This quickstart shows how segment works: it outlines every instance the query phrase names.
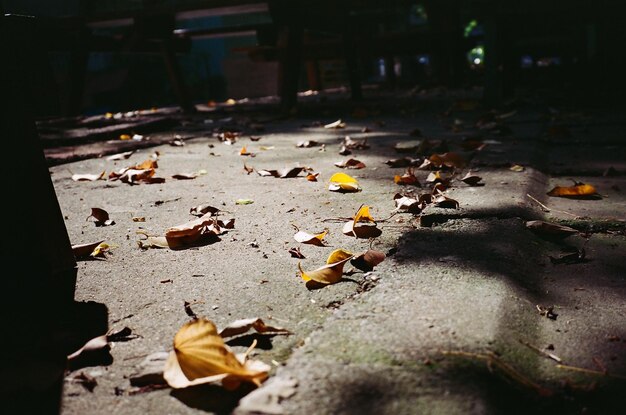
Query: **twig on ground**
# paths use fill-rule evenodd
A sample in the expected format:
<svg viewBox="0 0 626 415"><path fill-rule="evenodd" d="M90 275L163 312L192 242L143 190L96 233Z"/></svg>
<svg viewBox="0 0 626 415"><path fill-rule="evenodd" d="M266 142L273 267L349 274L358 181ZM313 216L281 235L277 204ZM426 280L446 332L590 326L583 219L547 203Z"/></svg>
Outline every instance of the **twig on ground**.
<svg viewBox="0 0 626 415"><path fill-rule="evenodd" d="M528 197L535 202L541 207L543 211L547 213L552 211L564 214L569 215L575 218L579 218L580 216L565 211L554 209L549 208L544 204L529 194L527 194L527 198Z"/></svg>
<svg viewBox="0 0 626 415"><path fill-rule="evenodd" d="M557 362L558 363L562 363L562 359L555 355L551 353L546 352L531 344L520 339L518 339L520 343L528 347L544 357L551 359Z"/></svg>

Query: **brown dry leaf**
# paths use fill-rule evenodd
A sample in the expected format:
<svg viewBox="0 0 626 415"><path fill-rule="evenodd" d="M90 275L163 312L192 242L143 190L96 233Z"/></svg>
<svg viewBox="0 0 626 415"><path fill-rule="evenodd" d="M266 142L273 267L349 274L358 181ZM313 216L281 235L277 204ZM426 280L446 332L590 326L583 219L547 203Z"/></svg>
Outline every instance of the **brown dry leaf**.
<svg viewBox="0 0 626 415"><path fill-rule="evenodd" d="M113 161L128 159L131 155L135 153L135 151L133 150L131 151L125 152L112 155L107 157L106 160Z"/></svg>
<svg viewBox="0 0 626 415"><path fill-rule="evenodd" d="M146 238L141 240L137 241L139 248L144 250L151 248L168 248L170 247L166 238L162 236L151 236L146 233L142 229L135 232L145 237Z"/></svg>
<svg viewBox="0 0 626 415"><path fill-rule="evenodd" d="M421 186L417 178L414 174L413 169L409 169L402 175L395 175L394 178L394 183L401 185L414 185L420 187L422 187Z"/></svg>
<svg viewBox="0 0 626 415"><path fill-rule="evenodd" d="M443 178L440 171L430 172L426 179L426 183L437 183L444 182L446 179Z"/></svg>
<svg viewBox="0 0 626 415"><path fill-rule="evenodd" d="M258 386L268 377L269 366L261 362L248 360L246 355L240 356L235 355L218 333L215 324L207 319L203 318L191 321L183 325L174 337L174 349L170 354L165 365L163 376L167 383L173 388L185 388L190 386L221 381L222 385L229 390L237 389L242 382L250 382Z"/></svg>
<svg viewBox="0 0 626 415"><path fill-rule="evenodd" d="M528 229L540 236L549 239L563 239L572 235L579 234L579 231L575 229L570 227L538 220L533 220L531 221L527 221L525 225Z"/></svg>
<svg viewBox="0 0 626 415"><path fill-rule="evenodd" d="M298 231L294 236L294 238L297 242L314 245L319 246L326 246L323 240L326 235L328 234L328 230L324 230L322 233L315 235L302 231Z"/></svg>
<svg viewBox="0 0 626 415"><path fill-rule="evenodd" d="M96 208L92 207L91 210L91 214L87 218L87 220L91 218L95 218L95 226L108 226L113 225L116 223L109 218L109 213L105 210L100 208Z"/></svg>
<svg viewBox="0 0 626 415"><path fill-rule="evenodd" d="M304 259L305 257L300 250L300 248L298 247L293 247L295 248L291 248L287 251L290 253L291 257L297 258Z"/></svg>
<svg viewBox="0 0 626 415"><path fill-rule="evenodd" d="M210 214L212 215L220 211L220 209L214 207L207 204L202 204L191 208L190 209L189 213L193 215L198 217L203 216L206 214Z"/></svg>
<svg viewBox="0 0 626 415"><path fill-rule="evenodd" d="M291 332L285 328L266 325L264 321L260 318L252 318L248 319L242 319L234 321L222 329L218 334L223 338L230 337L245 333L252 329L261 334L291 334Z"/></svg>
<svg viewBox="0 0 626 415"><path fill-rule="evenodd" d="M85 258L90 256L98 246L104 242L103 240L97 242L91 243L71 245L73 246L71 248L75 258Z"/></svg>
<svg viewBox="0 0 626 415"><path fill-rule="evenodd" d="M244 163L243 167L245 172L249 175L250 174L254 172L254 168L248 166Z"/></svg>
<svg viewBox="0 0 626 415"><path fill-rule="evenodd" d="M175 174L171 176L173 179L180 180L189 180L197 178L199 176L195 173L178 173L180 174Z"/></svg>
<svg viewBox="0 0 626 415"><path fill-rule="evenodd" d="M459 207L459 202L442 194L437 195L439 196L435 196L433 200L434 206L441 208L445 208L458 209Z"/></svg>
<svg viewBox="0 0 626 415"><path fill-rule="evenodd" d="M145 222L146 220L146 218L144 217L138 217L134 216L130 219L134 222Z"/></svg>
<svg viewBox="0 0 626 415"><path fill-rule="evenodd" d="M351 154L352 152L344 145L342 145L338 153L339 154L343 156L346 156Z"/></svg>
<svg viewBox="0 0 626 415"><path fill-rule="evenodd" d="M336 121L325 125L324 124L324 128L329 129L341 129L345 128L346 124L340 119Z"/></svg>
<svg viewBox="0 0 626 415"><path fill-rule="evenodd" d="M460 179L462 181L467 184L471 186L480 186L485 184L483 183L479 183L482 179L483 178L479 176L471 173L472 172L468 172L464 177Z"/></svg>
<svg viewBox="0 0 626 415"><path fill-rule="evenodd" d="M306 177L307 180L310 181L316 182L319 175L319 173L308 173Z"/></svg>
<svg viewBox="0 0 626 415"><path fill-rule="evenodd" d="M597 199L601 198L596 189L593 185L586 184L581 182L575 182L575 185L566 187L556 186L546 194L550 196L561 197L576 199Z"/></svg>
<svg viewBox="0 0 626 415"><path fill-rule="evenodd" d="M293 167L291 168L286 168L279 170L267 170L263 169L261 170L257 170L257 173L261 176L265 177L268 176L272 176L278 178L293 178L298 176L300 172L306 169L303 167Z"/></svg>
<svg viewBox="0 0 626 415"><path fill-rule="evenodd" d="M143 162L133 167L131 167L131 169L140 170L145 170L154 169L158 168L158 163L156 160L152 159L148 159Z"/></svg>
<svg viewBox="0 0 626 415"><path fill-rule="evenodd" d="M393 159L392 159L385 161L385 164L389 165L391 167L403 167L416 166L419 162L419 160L408 157L403 157L405 158Z"/></svg>
<svg viewBox="0 0 626 415"><path fill-rule="evenodd" d="M351 158L349 159L334 163L334 165L341 168L356 169L361 169L366 167L366 165L362 162L356 159Z"/></svg>
<svg viewBox="0 0 626 415"><path fill-rule="evenodd" d="M301 148L309 148L319 146L320 144L319 142L312 140L308 140L304 141L299 141L296 145L296 147Z"/></svg>
<svg viewBox="0 0 626 415"><path fill-rule="evenodd" d="M224 222L217 219L209 212L199 218L177 226L171 227L166 231L165 236L168 246L172 249L180 248L186 246L192 245L204 236L216 236L221 234L225 231L222 229L232 229L234 226L234 219Z"/></svg>
<svg viewBox="0 0 626 415"><path fill-rule="evenodd" d="M350 176L344 173L334 173L329 180L329 190L333 191L346 192L357 192L361 190L357 180Z"/></svg>
<svg viewBox="0 0 626 415"><path fill-rule="evenodd" d="M99 174L73 174L72 176L72 180L75 181L92 181L103 180L105 176L106 172L107 171L103 171Z"/></svg>
<svg viewBox="0 0 626 415"><path fill-rule="evenodd" d="M369 145L367 143L367 138L364 139L359 141L353 139L349 136L345 136L342 145L347 150L360 150L369 149Z"/></svg>
<svg viewBox="0 0 626 415"><path fill-rule="evenodd" d="M355 267L365 272L373 271L374 267L383 262L386 257L385 253L380 251L372 250L367 250L367 251L355 256L350 262Z"/></svg>
<svg viewBox="0 0 626 415"><path fill-rule="evenodd" d="M453 168L462 168L466 166L467 162L463 156L462 157L459 153L451 152L440 154L433 154L428 160L436 167L444 167L442 166Z"/></svg>
<svg viewBox="0 0 626 415"><path fill-rule="evenodd" d="M345 235L366 239L380 236L383 232L376 227L375 219L371 215L369 211L369 206L365 205L362 205L357 212L353 220L344 224L342 231ZM359 225L359 222L365 222L372 223L375 225Z"/></svg>
<svg viewBox="0 0 626 415"><path fill-rule="evenodd" d="M322 286L339 282L342 278L344 264L355 256L351 253L342 249L337 249L330 254L326 262L326 265L308 273L303 270L299 261L298 266L302 279L306 282L307 288L317 288Z"/></svg>

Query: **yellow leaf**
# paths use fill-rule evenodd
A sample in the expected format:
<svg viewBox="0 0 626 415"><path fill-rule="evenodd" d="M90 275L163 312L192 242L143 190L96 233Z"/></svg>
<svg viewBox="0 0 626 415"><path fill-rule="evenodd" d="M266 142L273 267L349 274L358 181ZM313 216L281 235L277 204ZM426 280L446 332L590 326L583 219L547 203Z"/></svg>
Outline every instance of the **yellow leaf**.
<svg viewBox="0 0 626 415"><path fill-rule="evenodd" d="M132 137L128 134L121 134L119 138L121 140L130 140Z"/></svg>
<svg viewBox="0 0 626 415"><path fill-rule="evenodd" d="M466 165L467 161L459 154L454 152L449 152L441 154L433 154L429 159L430 162L437 167L445 166L450 167L462 168Z"/></svg>
<svg viewBox="0 0 626 415"><path fill-rule="evenodd" d="M329 190L334 191L356 192L360 190L360 187L357 180L350 176L344 173L334 173L329 180Z"/></svg>
<svg viewBox="0 0 626 415"><path fill-rule="evenodd" d="M110 247L107 243L102 242L95 247L90 255L91 256L95 258L100 257L104 257L105 253L109 251Z"/></svg>
<svg viewBox="0 0 626 415"><path fill-rule="evenodd" d="M516 164L510 167L511 172L512 171L517 172L521 172L525 170L525 167L521 165Z"/></svg>
<svg viewBox="0 0 626 415"><path fill-rule="evenodd" d="M362 221L375 222L375 220L371 215L369 210L369 206L365 205L362 205L357 212L354 218L354 222L356 223Z"/></svg>
<svg viewBox="0 0 626 415"><path fill-rule="evenodd" d="M375 220L371 215L369 211L369 206L365 205L362 205L357 212L353 220L344 224L342 231L345 235L352 236L359 238L373 238L381 235L382 231L376 227ZM375 225L358 225L359 222L373 222Z"/></svg>
<svg viewBox="0 0 626 415"><path fill-rule="evenodd" d="M598 196L597 192L594 186L587 184L581 183L577 183L573 186L566 187L558 186L555 187L546 194L552 196L558 197L581 198L587 198L591 196Z"/></svg>
<svg viewBox="0 0 626 415"><path fill-rule="evenodd" d="M72 245L71 249L72 249L73 253L76 258L83 258L91 255L94 251L100 244L104 242L103 240L97 242L84 244L80 244Z"/></svg>
<svg viewBox="0 0 626 415"><path fill-rule="evenodd" d="M132 167L132 169L141 170L145 170L158 168L158 162L152 159L148 159L143 162Z"/></svg>
<svg viewBox="0 0 626 415"><path fill-rule="evenodd" d="M341 280L343 273L343 268L346 262L355 256L351 253L342 249L339 249L332 252L328 257L326 265L308 273L303 270L300 263L297 264L302 278L308 284L310 280L324 285L336 283Z"/></svg>
<svg viewBox="0 0 626 415"><path fill-rule="evenodd" d="M268 377L269 366L255 362L246 361L245 357L241 360L231 351L217 331L215 324L206 318L191 321L182 326L174 338L174 350L170 354L165 366L163 375L168 384L174 388L182 388L205 383L221 381L223 385L229 389L235 389L242 382L251 382L258 386Z"/></svg>

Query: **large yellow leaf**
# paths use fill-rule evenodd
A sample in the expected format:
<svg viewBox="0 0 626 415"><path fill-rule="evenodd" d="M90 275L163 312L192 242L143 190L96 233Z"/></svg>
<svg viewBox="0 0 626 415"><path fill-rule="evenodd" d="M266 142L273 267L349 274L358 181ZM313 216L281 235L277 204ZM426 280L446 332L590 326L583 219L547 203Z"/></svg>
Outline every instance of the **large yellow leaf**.
<svg viewBox="0 0 626 415"><path fill-rule="evenodd" d="M353 220L344 224L342 231L345 235L352 236L359 238L370 238L380 236L382 231L376 227L375 220L371 215L369 211L369 206L365 205L362 205L357 212ZM373 222L375 225L358 225L359 222Z"/></svg>
<svg viewBox="0 0 626 415"><path fill-rule="evenodd" d="M327 264L326 265L308 273L303 270L300 263L297 264L302 278L307 284L311 281L326 285L335 283L341 280L343 273L343 268L346 262L355 256L351 253L342 249L337 249L330 254L327 260Z"/></svg>
<svg viewBox="0 0 626 415"><path fill-rule="evenodd" d="M329 190L334 191L356 192L360 190L360 187L357 180L350 176L344 173L334 173L329 180Z"/></svg>
<svg viewBox="0 0 626 415"><path fill-rule="evenodd" d="M164 369L164 378L172 388L182 388L199 384L221 381L224 386L230 389L238 387L241 382L251 382L258 386L268 377L269 366L259 362L248 361L244 358L238 358L224 342L216 327L210 320L204 318L191 321L182 326L174 338L174 350L170 354Z"/></svg>

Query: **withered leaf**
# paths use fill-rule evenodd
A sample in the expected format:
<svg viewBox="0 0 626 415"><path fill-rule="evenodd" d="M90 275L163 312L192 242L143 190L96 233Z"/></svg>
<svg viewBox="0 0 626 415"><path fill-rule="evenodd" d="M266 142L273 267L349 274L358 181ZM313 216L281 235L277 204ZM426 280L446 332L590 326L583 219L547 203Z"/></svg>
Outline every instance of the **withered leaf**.
<svg viewBox="0 0 626 415"><path fill-rule="evenodd" d="M346 124L340 119L336 121L325 125L324 124L324 128L329 129L340 129L345 128Z"/></svg>
<svg viewBox="0 0 626 415"><path fill-rule="evenodd" d="M352 154L352 151L348 149L345 145L343 145L340 147L339 154L345 156Z"/></svg>
<svg viewBox="0 0 626 415"><path fill-rule="evenodd" d="M195 179L197 176L197 174L193 173L178 173L180 174L175 174L171 176L173 178L179 180L188 180Z"/></svg>
<svg viewBox="0 0 626 415"><path fill-rule="evenodd" d="M260 136L251 136L249 137L251 141L255 142L259 141L262 137Z"/></svg>
<svg viewBox="0 0 626 415"><path fill-rule="evenodd" d="M291 248L287 251L290 253L291 257L302 259L306 258L305 257L300 250L300 248L298 247L294 247L292 248Z"/></svg>
<svg viewBox="0 0 626 415"><path fill-rule="evenodd" d="M257 173L261 176L272 176L278 178L293 178L298 176L304 169L304 167L293 167L291 168L286 168L279 170L267 170L263 169L261 170L257 170Z"/></svg>
<svg viewBox="0 0 626 415"><path fill-rule="evenodd" d="M197 242L202 236L216 236L222 234L225 229L232 229L234 226L234 219L224 222L212 216L210 212L198 218L177 226L171 227L166 231L165 236L168 246L173 249L189 246Z"/></svg>
<svg viewBox="0 0 626 415"><path fill-rule="evenodd" d="M230 337L245 333L252 329L261 334L291 334L291 332L284 328L267 325L261 318L251 318L247 319L237 320L229 324L220 331L219 334L222 338Z"/></svg>
<svg viewBox="0 0 626 415"><path fill-rule="evenodd" d="M247 166L244 162L243 168L244 170L248 175L254 172L254 168Z"/></svg>
<svg viewBox="0 0 626 415"><path fill-rule="evenodd" d="M103 240L91 243L71 245L73 246L71 248L73 253L76 258L85 258L90 256L94 251L96 247L101 246L99 245L105 241Z"/></svg>
<svg viewBox="0 0 626 415"><path fill-rule="evenodd" d="M94 258L105 258L105 255L110 252L110 245L107 244L103 242L102 242L96 246L91 253L90 256Z"/></svg>
<svg viewBox="0 0 626 415"><path fill-rule="evenodd" d="M351 158L349 159L334 163L334 165L341 168L356 169L361 169L366 167L366 165L362 162L356 159Z"/></svg>
<svg viewBox="0 0 626 415"><path fill-rule="evenodd" d="M385 253L380 251L372 250L368 250L354 257L353 257L350 262L355 267L365 272L373 271L374 267L383 262L386 257Z"/></svg>
<svg viewBox="0 0 626 415"><path fill-rule="evenodd" d="M350 176L344 173L334 173L329 180L329 190L333 191L346 192L357 192L361 190L357 180Z"/></svg>
<svg viewBox="0 0 626 415"><path fill-rule="evenodd" d="M299 141L296 145L296 147L301 148L309 148L319 146L320 144L319 142L312 140L308 140L304 141Z"/></svg>
<svg viewBox="0 0 626 415"><path fill-rule="evenodd" d="M543 238L552 239L563 239L572 235L579 234L579 231L575 229L570 227L538 220L532 220L525 223L526 228L527 228Z"/></svg>
<svg viewBox="0 0 626 415"><path fill-rule="evenodd" d="M145 170L154 169L158 168L158 164L157 160L152 159L148 159L143 162L133 167L131 167L131 169L140 170Z"/></svg>
<svg viewBox="0 0 626 415"><path fill-rule="evenodd" d="M109 213L105 210L100 208L96 208L92 207L91 210L91 214L87 218L87 220L94 217L95 221L94 222L96 226L108 226L113 225L116 223L109 218Z"/></svg>
<svg viewBox="0 0 626 415"><path fill-rule="evenodd" d="M243 146L240 151L239 154L239 155L244 156L249 156L253 157L255 154L248 151L246 146Z"/></svg>
<svg viewBox="0 0 626 415"><path fill-rule="evenodd" d="M72 180L75 181L95 181L104 179L106 172L107 171L103 171L99 174L73 174L72 176Z"/></svg>
<svg viewBox="0 0 626 415"><path fill-rule="evenodd" d="M203 216L208 213L212 215L220 211L220 209L209 205L207 204L202 204L191 208L190 209L189 213L195 216Z"/></svg>
<svg viewBox="0 0 626 415"><path fill-rule="evenodd" d="M310 181L316 182L319 175L319 173L308 173L306 177L307 180Z"/></svg>
<svg viewBox="0 0 626 415"><path fill-rule="evenodd" d="M326 262L326 265L308 273L303 270L299 261L298 268L302 279L306 282L307 288L318 288L318 287L339 282L342 278L343 272L343 268L346 262L353 258L354 254L342 249L337 249L330 254Z"/></svg>
<svg viewBox="0 0 626 415"><path fill-rule="evenodd" d="M441 154L433 154L428 160L436 167L441 167L462 168L466 166L467 160L463 156L458 153L452 152L449 152Z"/></svg>
<svg viewBox="0 0 626 415"><path fill-rule="evenodd" d="M517 172L521 172L525 170L525 167L521 165L517 164L515 164L510 167L511 172L512 171Z"/></svg>
<svg viewBox="0 0 626 415"><path fill-rule="evenodd" d="M106 160L112 161L128 159L131 155L135 153L134 149L133 151L129 151L112 155L107 157Z"/></svg>
<svg viewBox="0 0 626 415"><path fill-rule="evenodd" d="M224 388L230 390L237 389L242 382L250 382L257 386L267 379L270 367L262 362L247 360L247 355L238 356L233 353L218 333L215 324L206 318L200 318L184 324L174 337L174 349L170 354L165 365L163 376L167 383L173 388L182 388L205 383L221 382Z"/></svg>
<svg viewBox="0 0 626 415"><path fill-rule="evenodd" d="M417 214L421 213L423 207L421 203L419 203L417 199L411 198L397 193L394 197L394 201L396 205L396 211L401 210L406 211L410 213Z"/></svg>
<svg viewBox="0 0 626 415"><path fill-rule="evenodd" d="M601 199L601 196L597 193L596 189L593 185L587 184L580 182L575 182L574 186L561 187L563 186L556 186L546 194L550 196L578 199Z"/></svg>
<svg viewBox="0 0 626 415"><path fill-rule="evenodd" d="M414 174L412 169L408 169L403 175L395 175L394 178L394 183L401 185L414 185L420 187L422 187L421 186L418 179L417 178Z"/></svg>
<svg viewBox="0 0 626 415"><path fill-rule="evenodd" d="M477 186L484 185L483 183L479 183L482 179L483 178L479 176L471 173L472 172L468 172L464 177L460 179L462 181L467 184L471 186Z"/></svg>
<svg viewBox="0 0 626 415"><path fill-rule="evenodd" d="M359 141L353 139L349 136L345 136L343 140L342 145L344 147L348 150L360 150L369 149L369 145L367 143L367 138L364 139Z"/></svg>
<svg viewBox="0 0 626 415"><path fill-rule="evenodd" d="M362 205L357 212L353 220L345 223L342 230L345 235L366 239L380 236L383 232L376 227L374 218L370 214L368 205ZM364 222L373 223L373 225L368 225L360 224L360 222Z"/></svg>
<svg viewBox="0 0 626 415"><path fill-rule="evenodd" d="M405 157L397 159L392 159L385 161L385 164L389 165L391 167L403 167L416 166L419 162L419 160L408 157Z"/></svg>
<svg viewBox="0 0 626 415"><path fill-rule="evenodd" d="M294 238L297 242L314 245L319 246L325 246L323 239L328 234L328 230L324 230L323 232L315 235L302 231L298 231L294 236Z"/></svg>
<svg viewBox="0 0 626 415"><path fill-rule="evenodd" d="M433 202L435 207L444 208L458 209L459 207L459 202L442 194L437 195L439 196L435 196Z"/></svg>

